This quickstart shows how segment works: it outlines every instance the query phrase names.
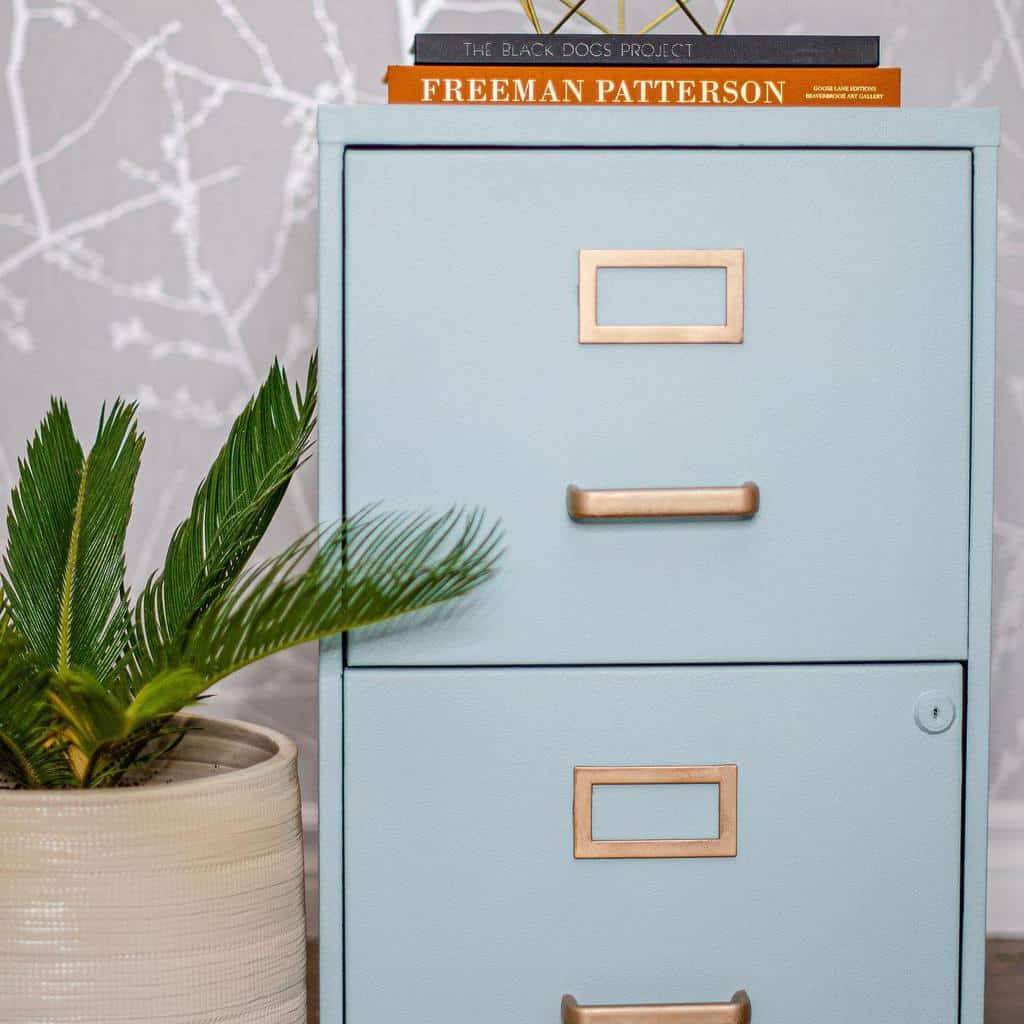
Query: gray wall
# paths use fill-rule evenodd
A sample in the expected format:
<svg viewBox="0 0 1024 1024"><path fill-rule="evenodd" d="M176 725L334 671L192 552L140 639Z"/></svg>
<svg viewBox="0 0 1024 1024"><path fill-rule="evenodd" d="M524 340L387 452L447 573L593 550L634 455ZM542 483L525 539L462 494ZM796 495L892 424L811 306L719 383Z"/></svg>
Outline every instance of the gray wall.
<svg viewBox="0 0 1024 1024"><path fill-rule="evenodd" d="M174 0L10 0L0 11L5 70L0 118L0 504L5 504L23 446L52 393L67 395L81 432L92 433L100 401L116 393L136 397L149 438L129 551L130 573L137 582L153 567L234 414L276 355L300 373L315 329L315 110L318 102L381 102L383 66L407 53L413 32L424 30L517 30L524 25L517 0ZM861 32L882 34L884 63L903 66L905 106L1002 106L1004 119L1000 224L1001 247L993 792L1000 798L1024 797L1024 692L1015 683L1024 664L1024 489L1017 463L1024 427L1024 353L1014 340L1024 312L1024 134L1021 130L1024 47L1022 0L951 2L800 0L769 4L738 0L730 25L731 32ZM315 652L287 654L220 687L211 710L276 725L301 744L305 797L315 799ZM279 517L273 541L280 543L313 524L316 484L308 472ZM632 26L663 10L669 0L628 0ZM613 20L616 0L590 0L588 10ZM696 13L714 20L717 2L693 0ZM556 0L541 0L548 23L565 7ZM664 27L687 30L678 17Z"/></svg>

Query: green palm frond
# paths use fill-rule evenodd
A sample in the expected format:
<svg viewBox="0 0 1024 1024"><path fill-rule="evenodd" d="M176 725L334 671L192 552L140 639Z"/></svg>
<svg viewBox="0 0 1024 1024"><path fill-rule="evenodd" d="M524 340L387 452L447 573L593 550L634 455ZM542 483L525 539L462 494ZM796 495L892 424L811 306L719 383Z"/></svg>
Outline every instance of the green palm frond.
<svg viewBox="0 0 1024 1024"><path fill-rule="evenodd" d="M28 450L8 516L9 541L5 561L5 587L14 624L30 644L40 667L65 674L74 668L88 671L103 683L110 680L125 651L127 621L123 596L125 570L124 541L143 442L135 426L135 407L119 401L102 414L94 445L86 458L76 440L66 406L55 403Z"/></svg>
<svg viewBox="0 0 1024 1024"><path fill-rule="evenodd" d="M71 768L80 785L88 787L95 772L97 762L107 748L125 736L124 706L87 671L72 671L52 677L47 693L47 698L61 727L61 734L67 748Z"/></svg>
<svg viewBox="0 0 1024 1024"><path fill-rule="evenodd" d="M440 515L388 513L367 509L321 538L310 535L241 577L195 626L182 657L210 684L257 660L302 643L374 624L460 597L491 576L500 557L501 527L488 524L481 513L452 510Z"/></svg>
<svg viewBox="0 0 1024 1024"><path fill-rule="evenodd" d="M103 785L109 778L115 781L126 769L137 767L147 747L164 738L177 739L185 727L169 722L170 718L196 699L198 677L191 669L179 668L162 673L143 688L127 708L89 673L80 671L54 677L46 694L61 729L69 763L77 784L85 788Z"/></svg>
<svg viewBox="0 0 1024 1024"><path fill-rule="evenodd" d="M56 399L29 444L25 458L19 461L19 480L11 495L7 517L8 543L5 555L3 584L14 624L29 643L40 665L55 667L59 659L60 609L84 454L75 436L67 406Z"/></svg>
<svg viewBox="0 0 1024 1024"><path fill-rule="evenodd" d="M6 622L0 621L0 773L15 784L29 788L62 788L73 784L73 778L62 745L57 737L57 726L45 700L46 676L36 665L22 637Z"/></svg>
<svg viewBox="0 0 1024 1024"><path fill-rule="evenodd" d="M116 400L108 415L102 410L96 439L82 467L62 594L57 671L88 670L101 684L108 684L125 653L129 625L124 597L125 566L124 543L132 506L132 500L144 442L139 435L135 420L136 406Z"/></svg>
<svg viewBox="0 0 1024 1024"><path fill-rule="evenodd" d="M315 420L317 363L315 357L310 364L305 395L296 390L293 396L285 371L275 362L263 386L237 418L224 445L195 497L190 514L173 533L162 572L150 580L137 603L133 622L136 648L127 669L133 690L166 667L178 664L181 645L192 623L210 607L244 567L279 506L289 482L308 451Z"/></svg>
<svg viewBox="0 0 1024 1024"><path fill-rule="evenodd" d="M162 671L143 686L125 711L126 730L129 734L164 720L197 701L199 695L206 686L205 682L193 668L185 666L180 666Z"/></svg>
<svg viewBox="0 0 1024 1024"><path fill-rule="evenodd" d="M3 585L2 580L0 580L0 641L15 635L22 636L17 632L12 615L12 610L8 601Z"/></svg>

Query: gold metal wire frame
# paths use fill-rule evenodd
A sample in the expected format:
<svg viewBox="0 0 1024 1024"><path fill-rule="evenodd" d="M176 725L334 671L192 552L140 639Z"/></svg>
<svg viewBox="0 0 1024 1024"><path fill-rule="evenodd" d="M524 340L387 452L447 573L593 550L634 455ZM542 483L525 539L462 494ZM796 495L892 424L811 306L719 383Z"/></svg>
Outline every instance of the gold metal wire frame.
<svg viewBox="0 0 1024 1024"><path fill-rule="evenodd" d="M558 0L567 11L552 29L545 31L537 12L534 0L520 0L521 6L535 32L539 34L554 34L575 17L579 17L602 33L613 34L613 29L583 9L588 0ZM684 14L701 34L709 34L689 8L690 0L674 0L671 6L638 30L636 34L648 34L672 16L680 12ZM719 17L711 34L721 35L734 6L735 0L725 0ZM616 31L623 34L626 30L626 0L618 0L618 22Z"/></svg>

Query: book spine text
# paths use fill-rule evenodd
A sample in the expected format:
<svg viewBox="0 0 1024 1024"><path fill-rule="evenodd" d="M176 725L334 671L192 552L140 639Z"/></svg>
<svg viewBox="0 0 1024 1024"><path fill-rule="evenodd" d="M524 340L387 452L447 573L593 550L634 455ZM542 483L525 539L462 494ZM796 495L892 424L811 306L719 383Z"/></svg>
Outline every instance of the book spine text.
<svg viewBox="0 0 1024 1024"><path fill-rule="evenodd" d="M879 62L879 40L877 36L573 35L523 35L433 34L418 34L413 45L416 65L529 65L682 66L819 66L876 67Z"/></svg>
<svg viewBox="0 0 1024 1024"><path fill-rule="evenodd" d="M862 69L773 68L749 70L725 69L599 69L587 67L565 68L511 69L506 67L392 66L388 74L388 97L390 103L441 104L715 106L864 106L891 107L900 106L900 68Z"/></svg>

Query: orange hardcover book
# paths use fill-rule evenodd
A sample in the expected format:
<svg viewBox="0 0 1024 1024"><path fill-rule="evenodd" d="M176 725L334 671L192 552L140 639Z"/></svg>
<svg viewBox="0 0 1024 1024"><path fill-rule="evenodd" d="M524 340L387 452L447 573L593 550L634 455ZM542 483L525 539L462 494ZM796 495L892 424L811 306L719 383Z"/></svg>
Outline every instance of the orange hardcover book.
<svg viewBox="0 0 1024 1024"><path fill-rule="evenodd" d="M402 104L468 104L706 106L900 107L901 70L897 68L795 67L756 68L667 67L444 66L390 66L387 77L389 103Z"/></svg>

